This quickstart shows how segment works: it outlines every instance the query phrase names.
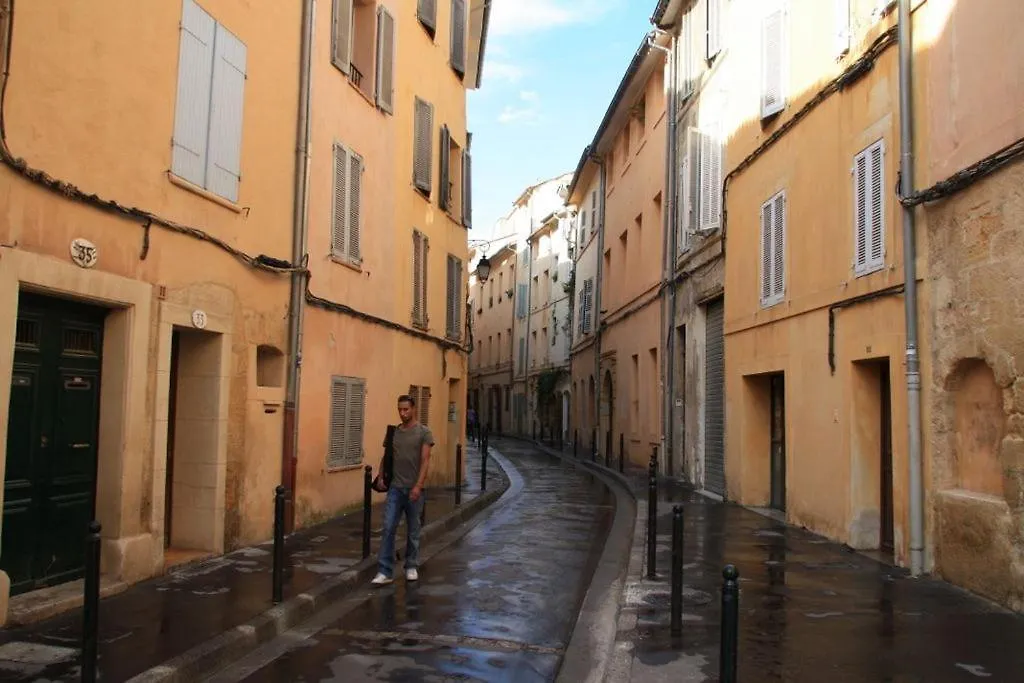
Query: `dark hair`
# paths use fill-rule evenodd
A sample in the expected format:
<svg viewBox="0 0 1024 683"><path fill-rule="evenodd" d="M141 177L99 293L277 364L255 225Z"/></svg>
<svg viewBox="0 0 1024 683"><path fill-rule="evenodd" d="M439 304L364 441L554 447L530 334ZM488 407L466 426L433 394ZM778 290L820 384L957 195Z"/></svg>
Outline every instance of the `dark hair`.
<svg viewBox="0 0 1024 683"><path fill-rule="evenodd" d="M412 396L403 394L398 397L398 403L406 402L410 404L411 406L415 407L416 403L415 399Z"/></svg>

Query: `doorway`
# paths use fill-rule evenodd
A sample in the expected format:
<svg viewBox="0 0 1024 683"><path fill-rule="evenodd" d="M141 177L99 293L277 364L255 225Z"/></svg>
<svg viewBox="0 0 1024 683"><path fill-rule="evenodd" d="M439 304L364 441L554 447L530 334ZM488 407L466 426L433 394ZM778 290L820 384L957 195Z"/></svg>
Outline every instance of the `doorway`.
<svg viewBox="0 0 1024 683"><path fill-rule="evenodd" d="M75 580L82 575L84 566L84 540L88 523L94 518L100 408L100 380L104 321L107 309L23 291L19 295L9 415L0 566L11 578L11 595Z"/></svg>
<svg viewBox="0 0 1024 683"><path fill-rule="evenodd" d="M785 383L783 374L776 374L769 377L770 403L770 507L783 513L786 509L786 474L785 409Z"/></svg>
<svg viewBox="0 0 1024 683"><path fill-rule="evenodd" d="M851 422L851 491L852 513L849 544L855 549L878 551L882 560L891 561L894 545L893 456L890 362L888 358L854 362L852 367L853 415Z"/></svg>
<svg viewBox="0 0 1024 683"><path fill-rule="evenodd" d="M880 421L881 425L880 452L881 473L880 510L880 551L890 556L894 555L894 524L892 423L890 369L888 359L878 364L880 396Z"/></svg>

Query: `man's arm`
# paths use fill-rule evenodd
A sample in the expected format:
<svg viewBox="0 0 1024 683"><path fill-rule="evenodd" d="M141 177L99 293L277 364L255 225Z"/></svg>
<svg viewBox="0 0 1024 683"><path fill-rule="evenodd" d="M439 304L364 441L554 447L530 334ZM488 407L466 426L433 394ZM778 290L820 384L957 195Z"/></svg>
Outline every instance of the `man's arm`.
<svg viewBox="0 0 1024 683"><path fill-rule="evenodd" d="M416 484L410 493L410 496L413 502L417 501L422 491L425 481L427 475L432 446L434 445L434 440L429 429L424 432L421 449L419 475Z"/></svg>

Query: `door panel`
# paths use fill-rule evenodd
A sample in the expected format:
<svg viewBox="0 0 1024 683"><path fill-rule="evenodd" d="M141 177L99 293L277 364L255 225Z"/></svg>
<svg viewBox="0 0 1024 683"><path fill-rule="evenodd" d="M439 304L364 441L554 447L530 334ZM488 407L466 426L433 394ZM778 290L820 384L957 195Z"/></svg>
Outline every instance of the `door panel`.
<svg viewBox="0 0 1024 683"><path fill-rule="evenodd" d="M98 429L102 323L106 310L77 303L23 292L20 296L7 444L7 459L0 566L11 575L13 594L77 578L83 569L85 530L94 513Z"/></svg>
<svg viewBox="0 0 1024 683"><path fill-rule="evenodd" d="M780 511L785 511L786 505L785 431L785 401L784 378L781 374L770 378L771 410L771 429L770 433L771 445L771 507Z"/></svg>
<svg viewBox="0 0 1024 683"><path fill-rule="evenodd" d="M706 315L705 360L705 417L704 488L723 496L725 495L724 430L725 426L724 403L725 362L724 355L724 299L718 299L707 306Z"/></svg>

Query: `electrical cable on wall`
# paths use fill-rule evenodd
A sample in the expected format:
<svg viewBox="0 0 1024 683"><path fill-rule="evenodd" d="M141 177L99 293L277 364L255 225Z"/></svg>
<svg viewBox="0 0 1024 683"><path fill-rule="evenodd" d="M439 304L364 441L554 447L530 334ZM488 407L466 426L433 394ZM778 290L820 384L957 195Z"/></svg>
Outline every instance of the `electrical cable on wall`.
<svg viewBox="0 0 1024 683"><path fill-rule="evenodd" d="M915 192L909 197L902 196L899 191L900 178L897 178L897 196L901 204L906 207L913 207L924 203L937 201L950 196L970 186L1000 169L1021 159L1024 155L1024 138L1022 138L926 189Z"/></svg>

